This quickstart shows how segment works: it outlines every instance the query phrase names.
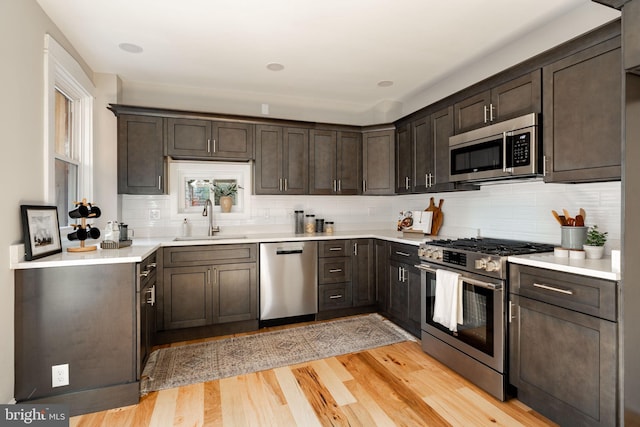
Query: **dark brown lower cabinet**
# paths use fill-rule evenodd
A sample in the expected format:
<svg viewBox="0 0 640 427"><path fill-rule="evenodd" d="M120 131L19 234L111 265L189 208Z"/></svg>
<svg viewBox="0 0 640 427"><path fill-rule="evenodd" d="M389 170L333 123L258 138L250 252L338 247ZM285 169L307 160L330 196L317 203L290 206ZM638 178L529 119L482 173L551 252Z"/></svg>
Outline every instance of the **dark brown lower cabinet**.
<svg viewBox="0 0 640 427"><path fill-rule="evenodd" d="M165 248L162 289L158 299L159 307L158 319L162 322L159 326L159 330L168 330L199 327L258 319L257 252L257 247L254 243L246 245L218 245Z"/></svg>
<svg viewBox="0 0 640 427"><path fill-rule="evenodd" d="M135 404L139 397L136 313L138 306L136 302L136 263L39 268L15 271L15 398L18 403L69 404L70 416ZM69 384L56 387L52 385L52 366L68 364Z"/></svg>
<svg viewBox="0 0 640 427"><path fill-rule="evenodd" d="M388 312L392 320L414 335L420 337L420 318L421 314L420 299L420 271L412 264L405 263L392 259L389 263L389 295Z"/></svg>
<svg viewBox="0 0 640 427"><path fill-rule="evenodd" d="M618 425L617 406L618 372L618 347L616 313L616 283L607 281L528 267L516 266L512 271L512 291L519 293L510 295L511 310L510 333L510 357L509 382L517 388L517 396L519 400L561 425L602 426Z"/></svg>

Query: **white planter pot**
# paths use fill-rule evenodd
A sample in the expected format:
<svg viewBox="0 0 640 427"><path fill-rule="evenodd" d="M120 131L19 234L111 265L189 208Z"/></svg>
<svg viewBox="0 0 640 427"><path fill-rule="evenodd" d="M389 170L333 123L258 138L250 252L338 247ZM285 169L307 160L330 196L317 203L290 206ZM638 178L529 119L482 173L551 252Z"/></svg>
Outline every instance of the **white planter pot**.
<svg viewBox="0 0 640 427"><path fill-rule="evenodd" d="M589 259L600 259L603 257L604 251L604 246L597 246L583 245L583 248L586 254L586 258Z"/></svg>

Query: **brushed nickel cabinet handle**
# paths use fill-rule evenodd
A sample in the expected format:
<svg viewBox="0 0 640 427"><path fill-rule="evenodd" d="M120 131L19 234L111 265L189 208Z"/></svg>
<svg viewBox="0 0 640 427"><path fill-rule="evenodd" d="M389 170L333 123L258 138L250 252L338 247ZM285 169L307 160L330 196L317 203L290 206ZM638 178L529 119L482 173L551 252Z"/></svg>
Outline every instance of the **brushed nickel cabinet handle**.
<svg viewBox="0 0 640 427"><path fill-rule="evenodd" d="M207 142L207 152L210 153L211 151L211 139L208 139Z"/></svg>
<svg viewBox="0 0 640 427"><path fill-rule="evenodd" d="M573 295L573 291L559 288L543 284L533 283L533 286L539 288L547 290L564 294L569 295Z"/></svg>
<svg viewBox="0 0 640 427"><path fill-rule="evenodd" d="M328 298L333 299L339 299L343 297L343 295L339 294L335 295L332 295Z"/></svg>
<svg viewBox="0 0 640 427"><path fill-rule="evenodd" d="M333 247L329 248L329 251L341 251L342 249L342 247Z"/></svg>
<svg viewBox="0 0 640 427"><path fill-rule="evenodd" d="M354 243L354 256L357 256L358 254L358 243Z"/></svg>
<svg viewBox="0 0 640 427"><path fill-rule="evenodd" d="M398 251L396 251L396 254L399 255L407 257L410 257L411 255L407 253Z"/></svg>
<svg viewBox="0 0 640 427"><path fill-rule="evenodd" d="M342 272L344 270L340 269L330 269L329 272L332 273Z"/></svg>

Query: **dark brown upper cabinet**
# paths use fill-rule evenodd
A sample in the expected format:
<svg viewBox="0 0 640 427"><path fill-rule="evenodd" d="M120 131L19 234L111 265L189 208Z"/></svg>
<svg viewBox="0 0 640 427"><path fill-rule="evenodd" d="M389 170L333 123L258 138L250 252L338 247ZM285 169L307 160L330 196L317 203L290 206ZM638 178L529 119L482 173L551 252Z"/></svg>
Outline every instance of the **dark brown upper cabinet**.
<svg viewBox="0 0 640 427"><path fill-rule="evenodd" d="M118 148L117 152L118 162L118 194L140 194L151 195L164 194L168 187L166 180L166 165L163 155L163 118L158 117L123 114L118 116Z"/></svg>
<svg viewBox="0 0 640 427"><path fill-rule="evenodd" d="M620 43L620 37L615 37L555 62L543 68L544 113L543 128L543 138L546 167L545 182L578 182L619 180L621 176L622 114L622 62Z"/></svg>
<svg viewBox="0 0 640 427"><path fill-rule="evenodd" d="M388 130L368 131L363 132L362 147L363 165L362 194L367 195L385 195L394 194L395 179L394 170L395 146L395 132L393 128Z"/></svg>
<svg viewBox="0 0 640 427"><path fill-rule="evenodd" d="M254 193L259 195L276 194L306 194L308 190L308 167L309 133L308 129L261 125L256 125L256 155L254 181Z"/></svg>
<svg viewBox="0 0 640 427"><path fill-rule="evenodd" d="M254 125L246 123L227 122L181 118L168 118L167 153L171 157L179 159L195 159L245 161L253 159L254 153L253 135L254 131Z"/></svg>
<svg viewBox="0 0 640 427"><path fill-rule="evenodd" d="M454 104L455 116L455 133L457 134L481 127L496 122L512 118L532 112L540 113L542 108L541 95L541 74L539 69L487 90L468 97Z"/></svg>
<svg viewBox="0 0 640 427"><path fill-rule="evenodd" d="M434 147L430 116L427 116L403 124L398 127L396 147L396 193L426 192L433 179L435 168Z"/></svg>
<svg viewBox="0 0 640 427"><path fill-rule="evenodd" d="M331 130L312 130L310 136L309 163L309 194L322 195L356 195L360 193L360 182L362 175L362 136L360 132L339 131Z"/></svg>

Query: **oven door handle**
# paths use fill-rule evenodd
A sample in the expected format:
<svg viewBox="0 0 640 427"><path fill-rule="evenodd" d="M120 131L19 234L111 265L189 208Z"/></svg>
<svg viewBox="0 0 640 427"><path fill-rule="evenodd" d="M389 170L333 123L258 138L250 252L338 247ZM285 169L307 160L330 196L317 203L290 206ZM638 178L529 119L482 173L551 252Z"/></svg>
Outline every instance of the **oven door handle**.
<svg viewBox="0 0 640 427"><path fill-rule="evenodd" d="M503 287L501 284L497 284L485 282L465 277L461 276L460 280L471 284L471 285L480 287L494 291L501 291ZM415 267L421 270L436 274L436 270L427 265L423 264L415 265Z"/></svg>

